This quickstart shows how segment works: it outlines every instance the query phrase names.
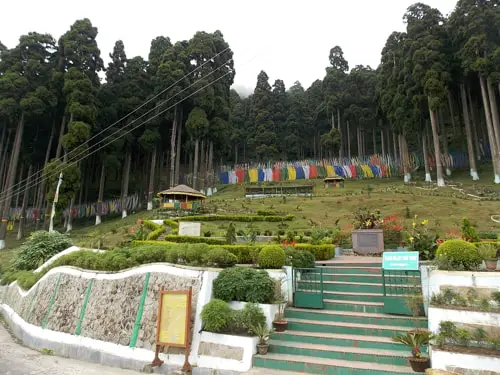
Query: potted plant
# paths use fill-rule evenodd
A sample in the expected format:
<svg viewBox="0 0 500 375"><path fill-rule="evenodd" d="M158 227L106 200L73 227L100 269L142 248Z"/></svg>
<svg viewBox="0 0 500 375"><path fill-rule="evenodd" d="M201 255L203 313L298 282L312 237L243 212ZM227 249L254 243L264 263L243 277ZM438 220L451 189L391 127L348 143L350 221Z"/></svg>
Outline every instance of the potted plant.
<svg viewBox="0 0 500 375"><path fill-rule="evenodd" d="M270 335L273 331L268 328L265 324L260 324L251 328L252 333L256 335L258 338L257 350L258 354L265 355L268 353L269 345L269 341Z"/></svg>
<svg viewBox="0 0 500 375"><path fill-rule="evenodd" d="M276 331L277 332L284 332L287 328L287 322L285 318L284 317L284 312L287 302L283 299L279 301L279 308L278 313L275 314L275 318L273 322L273 327Z"/></svg>
<svg viewBox="0 0 500 375"><path fill-rule="evenodd" d="M353 250L356 254L365 255L380 255L384 250L384 240L383 229L381 229L383 222L380 211L376 211L372 212L366 209L360 209L354 216L354 230L352 233L352 242Z"/></svg>
<svg viewBox="0 0 500 375"><path fill-rule="evenodd" d="M495 271L497 267L497 251L496 247L492 244L488 244L486 243L484 244L480 244L478 247L478 251L481 257L484 261L486 266L486 269L491 271Z"/></svg>
<svg viewBox="0 0 500 375"><path fill-rule="evenodd" d="M430 368L430 357L422 355L421 346L428 345L431 338L431 332L424 330L417 330L419 331L407 332L407 333L395 336L391 339L395 342L403 344L407 346L411 349L412 356L408 358L410 365L415 372L424 373L426 369Z"/></svg>

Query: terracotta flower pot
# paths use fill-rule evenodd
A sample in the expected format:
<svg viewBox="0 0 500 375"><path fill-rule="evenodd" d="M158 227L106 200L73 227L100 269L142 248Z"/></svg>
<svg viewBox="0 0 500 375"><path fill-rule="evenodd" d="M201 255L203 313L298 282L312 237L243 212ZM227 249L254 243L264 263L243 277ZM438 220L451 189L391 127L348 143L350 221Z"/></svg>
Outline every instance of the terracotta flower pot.
<svg viewBox="0 0 500 375"><path fill-rule="evenodd" d="M262 355L266 355L268 353L269 345L267 344L263 344L265 345L257 345L257 350L258 354Z"/></svg>
<svg viewBox="0 0 500 375"><path fill-rule="evenodd" d="M284 332L287 328L287 321L273 321L273 328L274 328L276 332Z"/></svg>
<svg viewBox="0 0 500 375"><path fill-rule="evenodd" d="M485 263L487 270L492 270L492 271L496 270L497 266L497 259L487 259L486 258Z"/></svg>
<svg viewBox="0 0 500 375"><path fill-rule="evenodd" d="M413 371L421 373L425 373L426 369L430 368L430 358L426 357L418 358L413 357L409 357L408 359L413 370Z"/></svg>

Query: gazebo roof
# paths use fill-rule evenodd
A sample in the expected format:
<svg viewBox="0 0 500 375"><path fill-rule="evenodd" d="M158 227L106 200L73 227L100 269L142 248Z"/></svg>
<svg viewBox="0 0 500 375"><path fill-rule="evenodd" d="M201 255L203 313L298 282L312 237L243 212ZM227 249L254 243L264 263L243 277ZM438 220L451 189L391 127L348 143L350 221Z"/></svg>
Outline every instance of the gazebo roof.
<svg viewBox="0 0 500 375"><path fill-rule="evenodd" d="M197 197L203 199L207 197L199 191L185 185L178 185L178 186L170 188L170 189L162 191L157 194L159 196L165 196L182 195L186 196Z"/></svg>

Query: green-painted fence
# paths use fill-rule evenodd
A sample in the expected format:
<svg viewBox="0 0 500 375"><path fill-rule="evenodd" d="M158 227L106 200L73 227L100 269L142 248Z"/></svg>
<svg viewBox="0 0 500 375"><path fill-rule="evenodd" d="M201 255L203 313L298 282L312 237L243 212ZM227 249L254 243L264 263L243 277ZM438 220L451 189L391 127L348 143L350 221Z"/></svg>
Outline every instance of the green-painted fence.
<svg viewBox="0 0 500 375"><path fill-rule="evenodd" d="M317 309L324 309L323 296L323 268L293 268L293 275L294 299L294 306L297 307Z"/></svg>

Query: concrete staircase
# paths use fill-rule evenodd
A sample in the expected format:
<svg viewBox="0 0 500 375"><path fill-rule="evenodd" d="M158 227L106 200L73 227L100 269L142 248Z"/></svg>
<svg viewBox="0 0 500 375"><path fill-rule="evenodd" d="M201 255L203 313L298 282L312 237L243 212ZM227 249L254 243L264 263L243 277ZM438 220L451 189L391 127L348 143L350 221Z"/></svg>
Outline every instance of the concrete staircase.
<svg viewBox="0 0 500 375"><path fill-rule="evenodd" d="M411 354L406 346L392 342L391 338L396 334L414 329L416 323L419 327L427 328L426 318L419 318L416 322L413 317L383 314L383 297L381 264L375 258L368 260L337 261L319 266L323 268L324 310L296 308L288 308L285 313L288 323L288 330L282 333L272 333L268 355L255 355L254 366L277 370L292 371L316 374L341 375L397 375L414 374L406 359Z"/></svg>

